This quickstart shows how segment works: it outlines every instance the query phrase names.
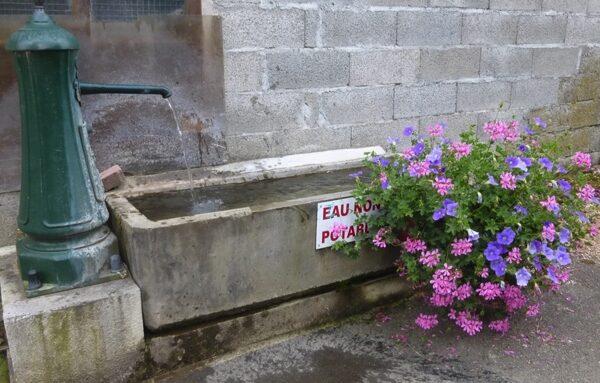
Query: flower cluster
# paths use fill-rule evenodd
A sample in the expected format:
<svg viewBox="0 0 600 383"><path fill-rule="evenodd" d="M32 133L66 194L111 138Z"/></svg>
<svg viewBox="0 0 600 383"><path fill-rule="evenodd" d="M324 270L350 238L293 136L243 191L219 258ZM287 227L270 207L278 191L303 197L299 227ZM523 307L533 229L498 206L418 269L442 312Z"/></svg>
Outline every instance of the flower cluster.
<svg viewBox="0 0 600 383"><path fill-rule="evenodd" d="M538 299L532 300L532 294L538 294L545 290L555 290L568 281L573 249L579 239L588 234L597 236L599 229L584 214L586 204L600 204L597 190L586 180L593 161L589 154L576 152L569 161L559 161L559 146L556 142L540 141L537 134L547 126L543 120L536 118L531 121L490 121L482 127L489 137L487 143L476 139L474 127L462 134L460 140L450 140L444 136L445 125L440 123L425 129L426 135L417 135L412 127L406 127L402 138L390 138L390 155L385 157L370 155L364 162L367 171L363 177L356 176L355 198L360 202L369 197L382 206L381 215L359 216L358 220L375 229L357 236L354 243L339 241L333 247L356 256L363 246L396 249L398 272L416 285L425 289L432 312L419 314L415 324L425 330L435 328L443 314L469 335L474 335L486 328L503 334L509 331L511 317L522 310L528 316L537 316L540 310Z"/></svg>

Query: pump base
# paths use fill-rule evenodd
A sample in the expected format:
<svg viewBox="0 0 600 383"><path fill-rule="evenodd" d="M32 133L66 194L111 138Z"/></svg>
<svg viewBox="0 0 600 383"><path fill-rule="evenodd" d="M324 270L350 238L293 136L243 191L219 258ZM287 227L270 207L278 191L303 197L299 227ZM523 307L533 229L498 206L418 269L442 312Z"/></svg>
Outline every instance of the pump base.
<svg viewBox="0 0 600 383"><path fill-rule="evenodd" d="M26 281L28 271L33 269L37 271L43 284L50 284L66 288L72 288L94 283L99 277L102 269L108 267L110 255L119 254L117 237L104 225L97 229L75 236L50 240L30 237L26 235L17 241L17 250L22 278Z"/></svg>

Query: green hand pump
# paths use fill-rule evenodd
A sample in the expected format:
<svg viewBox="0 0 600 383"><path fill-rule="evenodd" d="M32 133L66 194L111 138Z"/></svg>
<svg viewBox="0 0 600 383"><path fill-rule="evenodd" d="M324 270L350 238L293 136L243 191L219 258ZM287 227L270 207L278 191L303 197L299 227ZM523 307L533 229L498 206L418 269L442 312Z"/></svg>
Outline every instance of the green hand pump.
<svg viewBox="0 0 600 383"><path fill-rule="evenodd" d="M42 282L65 288L93 283L106 268L112 255L118 254L117 239L106 225L108 216L103 189L88 138L88 128L83 120L80 105L80 95L102 93L159 94L166 98L171 95L170 89L162 86L93 84L78 82L76 56L79 46L78 42L72 34L56 25L45 12L43 1L35 1L34 13L23 27L12 34L5 47L11 53L16 70L19 87L22 130L22 155L21 188L18 224L22 234L16 243L22 278L27 279L28 274L37 274Z"/></svg>

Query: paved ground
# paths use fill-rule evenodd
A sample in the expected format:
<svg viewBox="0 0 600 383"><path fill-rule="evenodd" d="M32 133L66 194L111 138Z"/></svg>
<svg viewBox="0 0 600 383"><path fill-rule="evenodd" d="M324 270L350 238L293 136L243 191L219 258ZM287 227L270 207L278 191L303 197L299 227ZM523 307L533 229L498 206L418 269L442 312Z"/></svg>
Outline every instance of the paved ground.
<svg viewBox="0 0 600 383"><path fill-rule="evenodd" d="M419 298L413 298L397 306L355 318L339 325L289 339L277 344L230 358L182 370L156 381L163 383L219 383L252 382L262 383L405 382L524 382L530 383L600 382L600 266L593 256L575 263L573 281L558 294L552 294L542 309L542 316L538 318L519 318L515 320L511 332L504 337L487 332L475 337L465 336L448 323L427 335L414 327L414 318L423 305Z"/></svg>

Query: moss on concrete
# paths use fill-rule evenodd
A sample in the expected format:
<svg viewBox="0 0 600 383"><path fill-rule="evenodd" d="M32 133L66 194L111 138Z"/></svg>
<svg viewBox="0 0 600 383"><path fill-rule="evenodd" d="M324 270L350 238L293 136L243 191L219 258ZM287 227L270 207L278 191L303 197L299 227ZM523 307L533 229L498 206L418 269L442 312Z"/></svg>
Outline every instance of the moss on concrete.
<svg viewBox="0 0 600 383"><path fill-rule="evenodd" d="M4 352L0 352L0 383L10 383L9 376L8 365L6 356Z"/></svg>

